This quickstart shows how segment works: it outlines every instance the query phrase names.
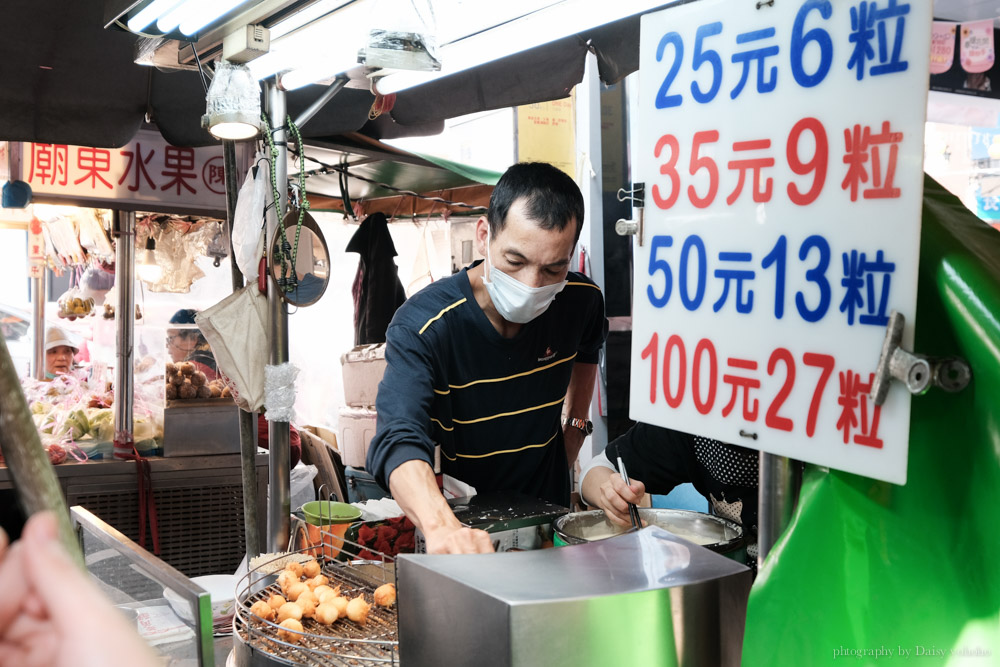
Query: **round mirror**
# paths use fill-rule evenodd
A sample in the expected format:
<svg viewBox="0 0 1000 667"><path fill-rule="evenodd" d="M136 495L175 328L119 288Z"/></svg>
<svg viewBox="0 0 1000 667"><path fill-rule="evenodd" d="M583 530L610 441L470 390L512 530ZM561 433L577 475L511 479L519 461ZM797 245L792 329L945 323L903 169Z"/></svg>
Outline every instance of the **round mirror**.
<svg viewBox="0 0 1000 667"><path fill-rule="evenodd" d="M282 222L288 246L283 248L283 240L280 234L276 234L270 245L268 256L271 275L278 284L280 293L286 302L301 307L311 305L319 300L326 290L330 277L330 256L325 239L316 222L307 212L303 217L301 229L298 233L298 243L296 247L296 239L298 223L298 209L290 209ZM281 288L285 285L294 285L293 289L287 291Z"/></svg>

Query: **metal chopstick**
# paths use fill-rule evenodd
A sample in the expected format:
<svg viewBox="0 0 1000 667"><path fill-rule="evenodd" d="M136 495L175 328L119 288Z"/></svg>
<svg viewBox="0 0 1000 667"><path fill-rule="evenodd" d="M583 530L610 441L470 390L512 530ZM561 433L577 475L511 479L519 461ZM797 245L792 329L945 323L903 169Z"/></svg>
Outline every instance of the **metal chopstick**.
<svg viewBox="0 0 1000 667"><path fill-rule="evenodd" d="M629 515L633 528L637 529L641 529L641 522L638 510L635 504L629 502L628 505ZM617 460L621 476L626 484L630 486L631 483L620 455Z"/></svg>

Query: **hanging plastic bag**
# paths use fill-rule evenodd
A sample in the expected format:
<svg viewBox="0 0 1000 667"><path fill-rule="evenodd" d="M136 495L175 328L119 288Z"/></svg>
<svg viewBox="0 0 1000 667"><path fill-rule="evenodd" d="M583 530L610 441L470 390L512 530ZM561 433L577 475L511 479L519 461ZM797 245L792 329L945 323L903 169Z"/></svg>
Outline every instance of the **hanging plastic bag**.
<svg viewBox="0 0 1000 667"><path fill-rule="evenodd" d="M234 401L245 411L256 411L264 404L265 390L265 365L268 359L267 314L267 300L259 291L255 280L242 289L228 296L217 304L200 312L194 319L211 346L218 367L232 385Z"/></svg>
<svg viewBox="0 0 1000 667"><path fill-rule="evenodd" d="M248 283L256 282L258 274L258 264L263 252L264 240L262 234L265 202L269 176L267 172L267 163L263 162L260 167L249 171L239 193L234 218L232 239L233 247L233 257Z"/></svg>
<svg viewBox="0 0 1000 667"><path fill-rule="evenodd" d="M93 314L95 304L95 300L85 294L79 287L82 271L78 266L71 278L71 287L58 298L58 317L68 319L72 321L78 318L82 318Z"/></svg>

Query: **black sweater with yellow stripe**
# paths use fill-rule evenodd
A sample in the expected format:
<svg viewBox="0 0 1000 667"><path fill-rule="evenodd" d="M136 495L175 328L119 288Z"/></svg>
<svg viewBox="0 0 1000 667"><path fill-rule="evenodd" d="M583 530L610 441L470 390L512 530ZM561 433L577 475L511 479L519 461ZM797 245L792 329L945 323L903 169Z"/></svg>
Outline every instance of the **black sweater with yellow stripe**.
<svg viewBox="0 0 1000 667"><path fill-rule="evenodd" d="M466 269L456 274L434 283L407 300L396 313L387 331L386 370L376 398L377 430L368 450L366 467L385 489L392 471L407 460L420 459L432 464L435 443L441 445L441 471L475 487L480 492L516 491L565 506L569 503L570 483L561 425L561 413L574 363L595 363L608 330L601 291L588 277L570 271L566 286L542 315L523 326L515 338L504 338L497 332L475 300Z"/></svg>

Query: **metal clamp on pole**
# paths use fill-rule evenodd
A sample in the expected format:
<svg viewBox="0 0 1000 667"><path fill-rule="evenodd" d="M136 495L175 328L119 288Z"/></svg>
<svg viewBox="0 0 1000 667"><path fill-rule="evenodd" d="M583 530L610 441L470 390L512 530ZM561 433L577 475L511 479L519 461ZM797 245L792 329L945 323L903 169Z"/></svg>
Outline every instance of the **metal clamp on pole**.
<svg viewBox="0 0 1000 667"><path fill-rule="evenodd" d="M966 361L957 357L930 357L909 352L900 347L906 317L894 310L890 314L889 321L879 361L869 396L876 406L882 405L885 401L892 379L902 382L911 394L922 395L933 385L952 393L960 391L967 386L971 378L971 369Z"/></svg>
<svg viewBox="0 0 1000 667"><path fill-rule="evenodd" d="M620 219L616 221L615 227L615 231L619 236L638 235L638 246L643 246L643 221L644 199L644 183L635 183L631 189L627 190L620 188L617 193L617 199L622 202L629 200L633 202L633 206L635 213L635 220Z"/></svg>

